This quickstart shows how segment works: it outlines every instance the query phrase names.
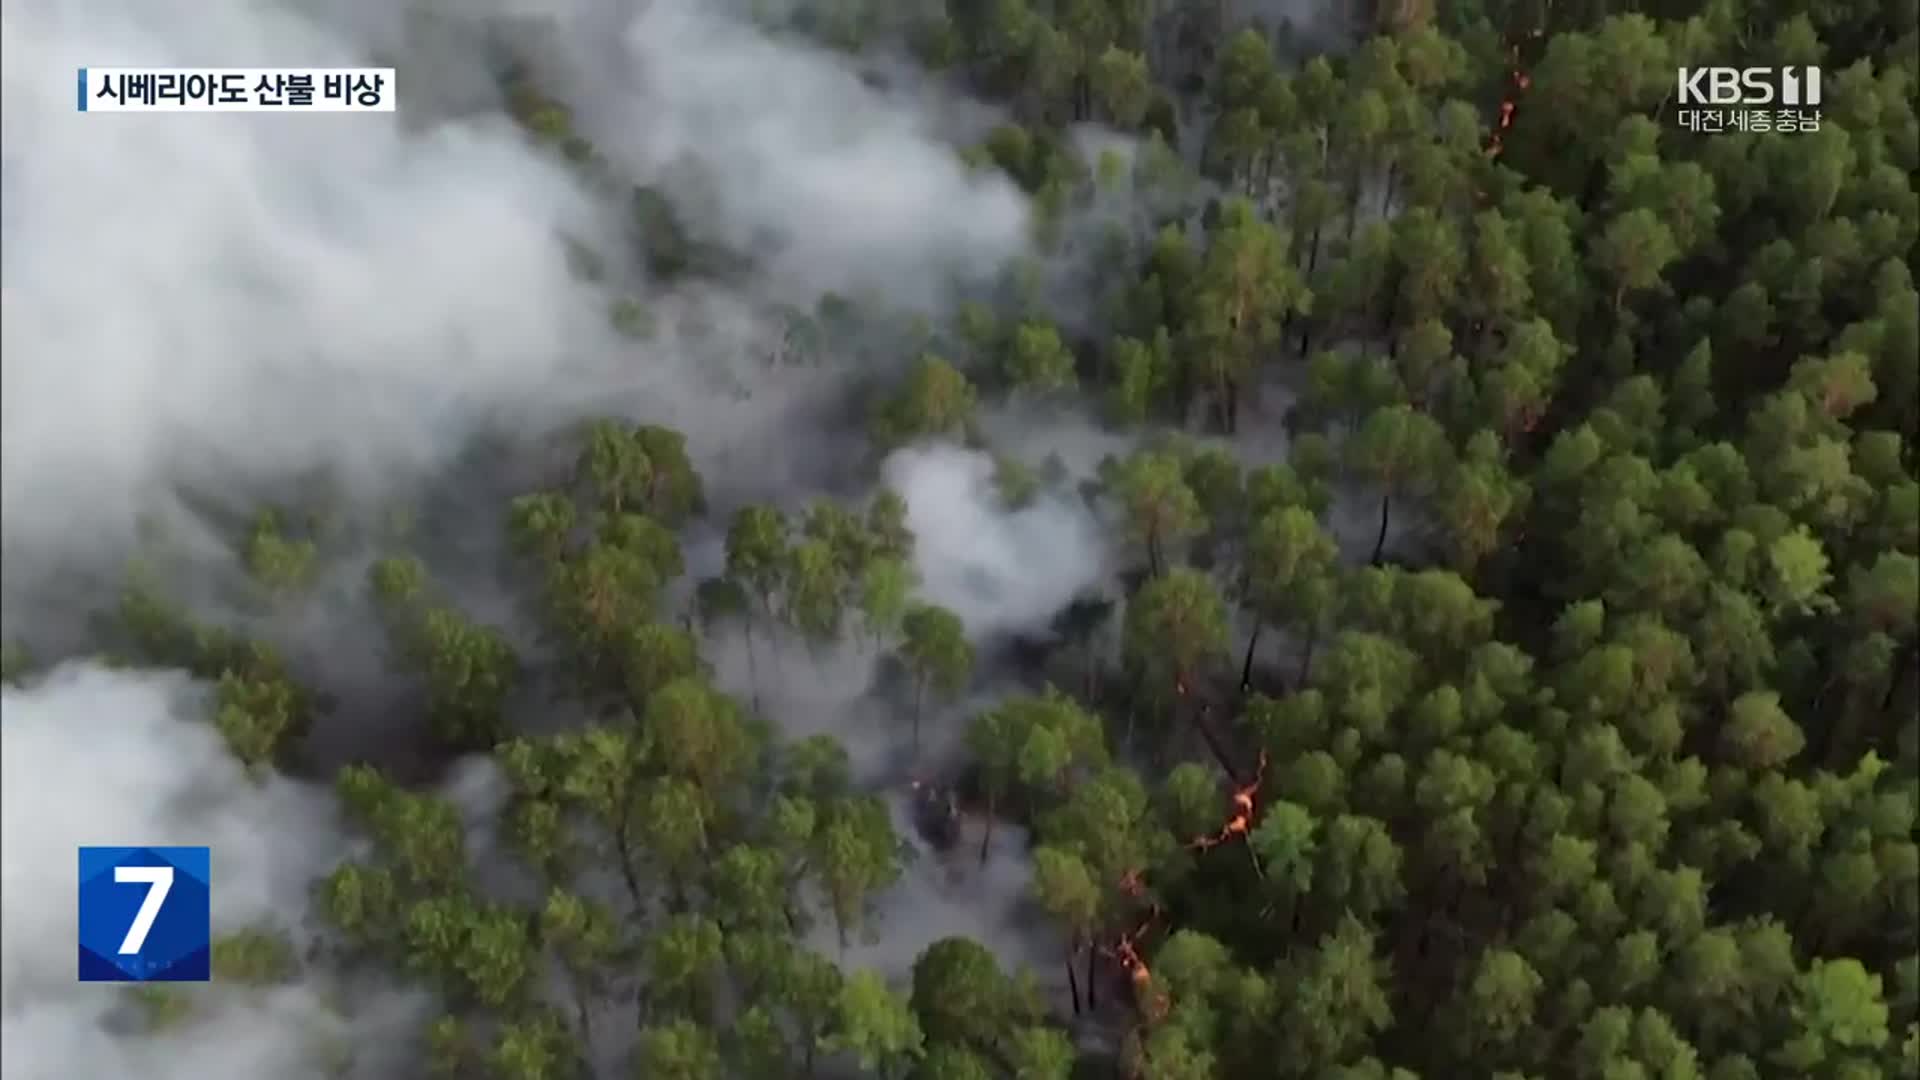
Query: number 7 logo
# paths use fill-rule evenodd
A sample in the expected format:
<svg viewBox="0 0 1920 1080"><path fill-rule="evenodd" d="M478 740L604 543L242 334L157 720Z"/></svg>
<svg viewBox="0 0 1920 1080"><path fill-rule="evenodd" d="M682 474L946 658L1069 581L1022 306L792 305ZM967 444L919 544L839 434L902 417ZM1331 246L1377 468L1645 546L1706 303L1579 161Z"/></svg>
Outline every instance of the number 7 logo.
<svg viewBox="0 0 1920 1080"><path fill-rule="evenodd" d="M167 866L118 866L114 868L115 883L147 884L149 888L118 950L118 955L137 955L146 940L174 882L174 868Z"/></svg>
<svg viewBox="0 0 1920 1080"><path fill-rule="evenodd" d="M205 847L84 847L79 849L78 917L79 975L80 981L207 981L210 977L210 850Z"/></svg>

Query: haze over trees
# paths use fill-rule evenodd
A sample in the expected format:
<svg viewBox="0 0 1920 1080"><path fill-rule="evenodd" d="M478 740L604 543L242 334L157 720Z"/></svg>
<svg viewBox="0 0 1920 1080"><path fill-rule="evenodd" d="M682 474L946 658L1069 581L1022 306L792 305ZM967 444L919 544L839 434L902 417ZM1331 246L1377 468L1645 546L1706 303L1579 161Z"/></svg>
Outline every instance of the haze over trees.
<svg viewBox="0 0 1920 1080"><path fill-rule="evenodd" d="M369 763L329 778L361 850L313 883L327 930L311 953L265 931L224 937L213 954L221 978L269 985L308 965L378 973L430 991L437 1013L420 1040L430 1074L515 1080L847 1076L941 1080L1152 1078L1888 1080L1920 1071L1920 364L1920 130L1913 4L1573 6L1378 4L1351 50L1300 58L1284 34L1228 20L1224 5L1012 0L991 5L803 4L791 29L849 53L898 47L1006 112L965 156L1016 181L1037 207L1033 259L969 305L930 321L849 296L790 312L780 364L880 353L852 415L876 462L899 447L949 442L1004 452L1007 509L1067 499L1108 523L1109 593L1062 610L1040 657L1016 678L918 578L910 491L727 506L671 422L608 417L576 430L545 479L497 508L512 594L539 622L534 643L472 606L421 540L396 530L360 581L394 676L409 682L440 756L488 755L507 786L488 854L447 796ZM957 873L1024 836L1032 900L1065 944L1057 956L1004 956L960 933L932 942L899 980L847 961L915 860L886 791L856 782L847 745L787 731L778 674L857 647L898 676L889 737L971 828ZM273 646L210 620L145 572L101 622L99 648L128 664L181 667L216 685L213 725L249 768L295 767L335 688L304 685ZM1818 132L1687 134L1668 100L1677 64L1820 64L1828 87ZM312 601L326 530L284 507L236 537L262 605ZM1050 409L1091 414L1125 446L1083 478L996 444L998 412L1039 426ZM718 280L749 253L705 250L649 192L646 259L661 280ZM514 96L523 126L583 170L612 169L532 84ZM153 1029L190 1022L191 988L143 998ZM723 689L714 643L739 641L751 672L743 694ZM1071 132L1090 123L1128 137L1091 160ZM691 538L712 536L722 556L692 572ZM40 662L10 649L6 678L30 682Z"/></svg>

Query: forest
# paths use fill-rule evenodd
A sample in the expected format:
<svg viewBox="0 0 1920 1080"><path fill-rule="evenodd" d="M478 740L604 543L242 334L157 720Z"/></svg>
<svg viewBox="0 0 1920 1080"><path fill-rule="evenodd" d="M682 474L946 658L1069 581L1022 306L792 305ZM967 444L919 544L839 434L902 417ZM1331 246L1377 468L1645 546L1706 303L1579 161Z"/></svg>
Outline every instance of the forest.
<svg viewBox="0 0 1920 1080"><path fill-rule="evenodd" d="M846 1L766 6L765 29L847 58L898 57L996 109L995 123L953 151L1031 200L1032 251L938 312L851 293L782 308L757 365L772 379L854 371L834 407L859 441L856 486L735 505L672 416L596 415L536 447L477 447L470 467L514 488L357 515L297 488L224 519L252 611L299 612L339 552L373 550L354 586L422 738L406 751L319 766L309 740L356 697L182 589L163 536L151 540L88 632L86 652L125 667L183 668L214 687L209 722L246 769L328 783L357 852L310 883L320 930L220 927L215 982L268 988L321 968L414 987L432 1000L412 1074L494 1080L1000 1080L1770 1080L1920 1075L1920 259L1920 41L1914 0L1385 1L1305 27L1208 0ZM934 541L889 462L948 446L986 456L992 497L1006 514L1069 506L1101 523L1099 579L1035 626L983 634L925 589L918 554ZM703 226L671 185L637 186L577 128L562 93L531 59L499 69L521 136L626 209L621 235L576 237L574 272L636 351L662 340L658 295L748 275L760 253ZM1021 864L1020 906L1044 925L1045 956L948 933L893 973L848 959L887 930L891 890L930 864L960 883L993 858ZM1819 65L1826 83L1817 131L1683 131L1673 98L1678 66ZM889 728L869 747L793 722L780 687L805 668L839 679L847 655L868 657ZM505 786L485 847L437 781L450 761L482 759ZM151 1031L191 1025L201 987L145 986L127 992ZM1084 470L1029 435L1064 416L1114 447ZM65 656L9 646L6 680L28 687Z"/></svg>

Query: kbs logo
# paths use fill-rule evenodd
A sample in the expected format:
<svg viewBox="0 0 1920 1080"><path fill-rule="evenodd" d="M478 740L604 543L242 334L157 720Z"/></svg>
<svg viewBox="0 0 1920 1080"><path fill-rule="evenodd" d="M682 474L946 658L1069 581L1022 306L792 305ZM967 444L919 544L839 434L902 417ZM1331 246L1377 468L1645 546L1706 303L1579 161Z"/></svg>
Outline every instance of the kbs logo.
<svg viewBox="0 0 1920 1080"><path fill-rule="evenodd" d="M1742 68L1720 67L1677 68L1678 105L1682 108L1692 105L1813 107L1821 104L1821 73L1818 67Z"/></svg>
<svg viewBox="0 0 1920 1080"><path fill-rule="evenodd" d="M182 982L210 980L210 849L206 847L82 847L78 849L79 885L78 897L79 980L83 982Z"/></svg>

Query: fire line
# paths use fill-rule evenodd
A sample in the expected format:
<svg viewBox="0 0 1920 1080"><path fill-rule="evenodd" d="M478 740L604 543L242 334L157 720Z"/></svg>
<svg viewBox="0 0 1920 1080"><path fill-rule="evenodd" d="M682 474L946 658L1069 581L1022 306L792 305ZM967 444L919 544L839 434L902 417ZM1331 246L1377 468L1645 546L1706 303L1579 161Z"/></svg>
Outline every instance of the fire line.
<svg viewBox="0 0 1920 1080"><path fill-rule="evenodd" d="M1531 86L1531 77L1521 64L1521 43L1515 42L1509 48L1510 64L1509 78L1510 84L1506 97L1501 101L1495 126L1489 137L1485 153L1490 159L1497 158L1503 153L1505 136L1515 121L1519 103ZM1527 35L1530 40L1544 37L1544 30L1534 30Z"/></svg>
<svg viewBox="0 0 1920 1080"><path fill-rule="evenodd" d="M1127 897L1148 902L1148 911L1138 924L1117 934L1110 945L1099 949L1101 953L1115 961L1132 983L1137 1001L1149 1025L1163 1020L1171 1009L1170 998L1154 984L1151 970L1140 951L1140 940L1159 923L1162 911L1157 902L1149 899L1142 870L1135 868L1123 872L1118 883L1118 890ZM1235 786L1229 795L1229 814L1217 832L1194 837L1187 846L1191 851L1204 852L1233 840L1247 837L1259 809L1259 793L1265 781L1269 763L1268 752L1261 749L1254 777L1242 784L1223 760L1222 766ZM1183 699L1190 692L1184 680L1176 680L1175 690Z"/></svg>

